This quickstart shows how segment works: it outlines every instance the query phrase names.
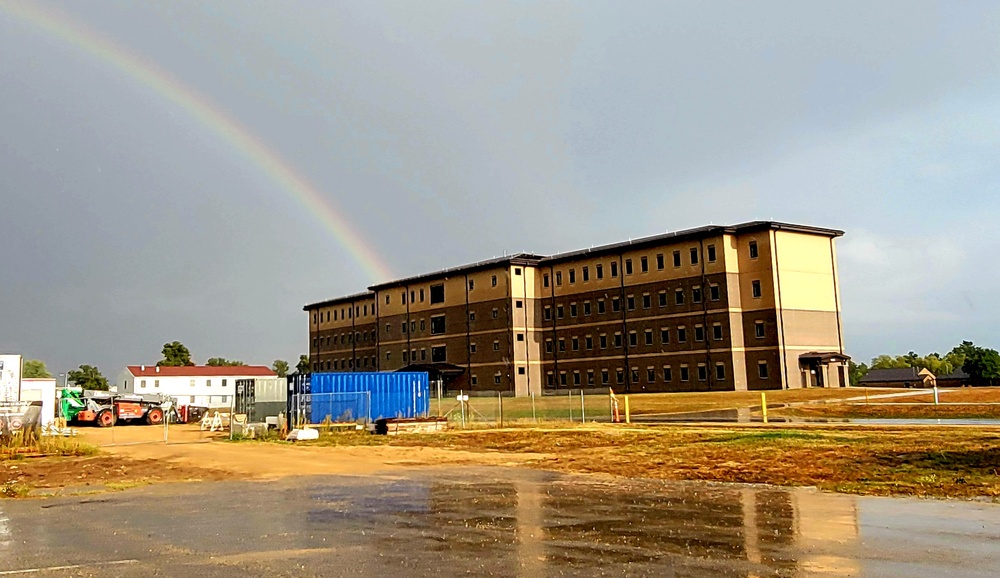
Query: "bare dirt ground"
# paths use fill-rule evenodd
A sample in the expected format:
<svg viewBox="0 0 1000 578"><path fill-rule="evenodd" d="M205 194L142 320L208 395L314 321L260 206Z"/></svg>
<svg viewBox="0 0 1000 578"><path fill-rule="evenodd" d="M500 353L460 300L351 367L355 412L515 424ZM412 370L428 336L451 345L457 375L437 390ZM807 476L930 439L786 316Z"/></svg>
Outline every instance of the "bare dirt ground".
<svg viewBox="0 0 1000 578"><path fill-rule="evenodd" d="M870 398L867 403L863 400L849 403L834 403L797 406L775 410L773 414L797 417L866 418L877 419L1000 419L1000 388L978 388L939 389L939 401L944 405L935 405L932 390L909 390L915 393L923 391L923 395L918 395L903 397L878 397L876 392L881 390L869 390ZM864 396L865 390L860 388L860 395Z"/></svg>

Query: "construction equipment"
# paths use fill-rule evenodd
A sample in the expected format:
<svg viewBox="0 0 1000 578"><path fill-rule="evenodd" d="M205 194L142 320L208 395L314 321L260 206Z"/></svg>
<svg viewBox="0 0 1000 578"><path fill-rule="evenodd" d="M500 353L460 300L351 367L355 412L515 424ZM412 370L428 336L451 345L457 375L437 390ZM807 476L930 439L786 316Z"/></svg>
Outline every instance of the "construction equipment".
<svg viewBox="0 0 1000 578"><path fill-rule="evenodd" d="M60 414L71 424L93 423L101 427L108 427L120 422L133 423L143 422L150 425L158 425L163 423L166 408L169 401L159 396L124 395L120 396L106 392L92 391L84 391L77 388L65 388L60 393Z"/></svg>

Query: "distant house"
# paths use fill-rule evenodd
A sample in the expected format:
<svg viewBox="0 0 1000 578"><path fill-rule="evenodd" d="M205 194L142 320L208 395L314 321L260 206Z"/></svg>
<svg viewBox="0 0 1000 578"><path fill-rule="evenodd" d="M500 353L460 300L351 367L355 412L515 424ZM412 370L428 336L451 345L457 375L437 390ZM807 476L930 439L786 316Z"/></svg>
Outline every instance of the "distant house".
<svg viewBox="0 0 1000 578"><path fill-rule="evenodd" d="M948 374L940 376L938 376L936 380L939 387L961 387L971 385L971 379L969 375L960 368Z"/></svg>
<svg viewBox="0 0 1000 578"><path fill-rule="evenodd" d="M235 381L241 379L276 378L276 373L266 366L190 366L168 367L135 365L126 367L120 374L116 383L121 393L134 394L158 394L173 397L180 406L191 405L217 407L230 405L235 391Z"/></svg>
<svg viewBox="0 0 1000 578"><path fill-rule="evenodd" d="M871 369L860 381L858 385L868 387L910 387L927 388L934 387L937 379L928 369L906 368L878 369Z"/></svg>

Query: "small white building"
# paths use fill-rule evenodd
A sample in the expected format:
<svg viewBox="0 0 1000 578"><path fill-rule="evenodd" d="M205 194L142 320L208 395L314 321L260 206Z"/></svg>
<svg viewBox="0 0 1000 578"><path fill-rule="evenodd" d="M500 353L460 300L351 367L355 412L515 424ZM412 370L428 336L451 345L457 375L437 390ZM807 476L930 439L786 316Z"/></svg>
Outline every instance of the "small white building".
<svg viewBox="0 0 1000 578"><path fill-rule="evenodd" d="M116 383L120 393L140 395L149 394L157 394L174 397L181 406L189 405L213 407L228 407L232 402L236 380L243 379L276 378L275 372L266 366L190 366L168 367L136 365L126 367L119 375Z"/></svg>
<svg viewBox="0 0 1000 578"><path fill-rule="evenodd" d="M56 415L57 398L56 393L56 380L53 378L24 378L21 380L20 401L42 401L41 418L41 423L42 427L50 425L55 421Z"/></svg>

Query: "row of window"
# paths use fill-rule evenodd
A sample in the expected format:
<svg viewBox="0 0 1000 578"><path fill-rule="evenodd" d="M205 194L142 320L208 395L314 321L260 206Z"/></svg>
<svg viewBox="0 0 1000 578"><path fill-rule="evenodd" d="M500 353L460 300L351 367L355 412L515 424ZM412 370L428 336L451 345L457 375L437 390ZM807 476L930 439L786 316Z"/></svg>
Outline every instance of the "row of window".
<svg viewBox="0 0 1000 578"><path fill-rule="evenodd" d="M147 388L147 380L143 379L139 381L139 388ZM160 388L160 381L161 380L157 379L153 381L153 388ZM205 387L212 387L212 379L205 379ZM227 387L227 379L221 379L221 387ZM195 379L190 379L190 386L193 387L197 384Z"/></svg>
<svg viewBox="0 0 1000 578"><path fill-rule="evenodd" d="M647 366L645 374L645 383L640 381L641 373L639 367L631 367L630 372L630 383L638 384L643 383L650 384L672 382L674 377L672 365L663 365L660 372L653 366ZM558 376L559 386L569 386L571 378L573 387L583 385L584 376L588 386L596 385L596 371L592 369L587 369L584 375L580 370L569 371L560 371ZM703 382L708 380L709 372L707 364L699 363L696 368L698 381ZM680 382L687 382L691 380L689 364L680 364L678 375ZM718 362L715 366L715 381L724 381L726 377L726 368L724 363ZM769 372L767 362L761 360L758 364L758 378L763 379L769 379ZM603 367L600 371L601 385L611 385L611 370ZM621 385L625 383L625 369L618 366L615 370L615 385ZM546 374L546 385L551 387L556 385L556 374L549 370Z"/></svg>
<svg viewBox="0 0 1000 578"><path fill-rule="evenodd" d="M671 341L671 331L669 327L660 327L659 332L659 345L668 345ZM722 323L712 323L712 339L719 342L725 338ZM677 343L687 343L688 333L686 326L678 326L675 330ZM644 329L643 334L643 344L649 346L655 345L655 333L653 329ZM705 341L705 329L703 325L697 323L694 327L694 341L699 342ZM765 326L764 321L758 319L755 323L755 337L762 340L765 336ZM582 343L584 349L591 350L595 348L594 335L583 335ZM597 342L599 349L607 349L609 345L608 333L600 333ZM628 342L630 347L637 347L639 343L638 331L630 331L628 335ZM623 345L623 333L615 332L612 337L614 347L620 349ZM581 341L579 336L570 336L571 351L580 351ZM566 337L560 337L556 342L560 352L566 351ZM553 339L549 338L545 342L545 349L548 354L553 352Z"/></svg>
<svg viewBox="0 0 1000 578"><path fill-rule="evenodd" d="M590 316L593 312L591 301L583 301L580 308L576 302L570 302L568 308L570 317L577 317L582 310L582 316ZM692 303L702 303L703 298L702 289L699 285L691 289L691 295ZM653 305L653 299L651 293L644 293L640 296L642 309L651 309ZM637 308L636 295L627 295L624 300L625 310L632 311ZM709 301L720 301L720 286L712 284L709 288ZM679 306L685 304L686 300L684 289L676 289L674 293L674 303ZM667 290L658 292L657 299L657 306L662 308L668 306ZM612 312L620 312L622 307L622 301L617 295L610 298ZM607 313L606 299L602 298L596 301L596 310L598 315ZM562 320L565 316L566 308L563 304L556 304L555 309L555 317ZM551 306L546 305L543 309L544 320L551 320L553 314ZM759 291L755 291L755 296L759 296ZM759 290L759 282L756 286Z"/></svg>

